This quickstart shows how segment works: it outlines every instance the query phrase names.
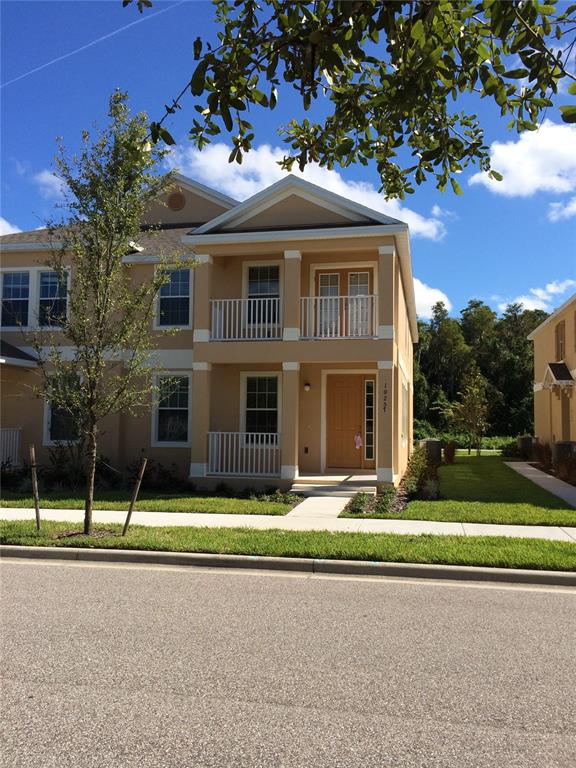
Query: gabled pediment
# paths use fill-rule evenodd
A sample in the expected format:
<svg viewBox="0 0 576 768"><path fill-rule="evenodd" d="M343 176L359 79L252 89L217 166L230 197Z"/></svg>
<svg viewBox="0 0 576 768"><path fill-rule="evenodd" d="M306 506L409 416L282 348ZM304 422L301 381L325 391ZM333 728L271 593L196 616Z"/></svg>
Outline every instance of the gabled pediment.
<svg viewBox="0 0 576 768"><path fill-rule="evenodd" d="M365 225L402 224L397 220L335 194L293 175L288 175L277 183L257 194L218 217L197 228L194 234L295 229L318 227L347 227Z"/></svg>
<svg viewBox="0 0 576 768"><path fill-rule="evenodd" d="M148 225L157 224L173 226L183 226L188 225L192 228L218 217L239 203L225 195L224 195L180 174L176 174L174 187L156 203L152 205L143 220L143 224Z"/></svg>

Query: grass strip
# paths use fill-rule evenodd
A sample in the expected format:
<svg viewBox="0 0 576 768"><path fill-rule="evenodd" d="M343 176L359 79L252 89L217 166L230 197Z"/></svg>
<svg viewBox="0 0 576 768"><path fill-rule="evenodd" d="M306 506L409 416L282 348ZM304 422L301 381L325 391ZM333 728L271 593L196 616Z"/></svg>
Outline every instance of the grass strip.
<svg viewBox="0 0 576 768"><path fill-rule="evenodd" d="M457 458L454 464L440 466L439 473L441 499L433 501L412 500L401 514L373 510L366 514L344 511L340 517L392 519L409 519L454 522L557 526L576 527L576 509L571 508L561 499L546 491L507 467L499 457L462 456Z"/></svg>
<svg viewBox="0 0 576 768"><path fill-rule="evenodd" d="M16 545L63 547L79 547L233 554L414 563L424 563L549 570L576 571L576 544L538 539L518 539L503 537L475 537L424 535L408 535L309 531L259 530L244 528L198 528L133 526L126 537L119 537L120 525L95 526L96 531L113 531L100 537L71 536L54 538L71 530L78 530L78 525L73 523L44 522L40 534L36 534L33 521L0 521L0 543Z"/></svg>
<svg viewBox="0 0 576 768"><path fill-rule="evenodd" d="M162 512L218 513L234 514L285 515L293 508L294 504L276 501L230 497L182 495L169 495L142 493L139 497L136 507L137 511ZM49 492L41 494L40 504L42 509L84 509L84 499L69 492ZM131 493L123 491L100 491L94 503L94 510L115 510L122 511L128 509ZM30 495L24 495L9 491L3 491L0 507L33 508L35 503Z"/></svg>

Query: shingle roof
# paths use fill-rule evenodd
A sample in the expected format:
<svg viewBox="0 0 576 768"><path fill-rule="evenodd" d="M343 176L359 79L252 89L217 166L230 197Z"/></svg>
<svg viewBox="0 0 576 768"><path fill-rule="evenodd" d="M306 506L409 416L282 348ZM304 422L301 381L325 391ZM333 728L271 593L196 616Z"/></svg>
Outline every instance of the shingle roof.
<svg viewBox="0 0 576 768"><path fill-rule="evenodd" d="M36 358L32 356L15 346L7 342L3 339L0 339L0 358L12 358L32 362L36 362Z"/></svg>
<svg viewBox="0 0 576 768"><path fill-rule="evenodd" d="M565 363L561 362L552 362L547 365L554 379L558 382L574 381L570 371L568 367Z"/></svg>
<svg viewBox="0 0 576 768"><path fill-rule="evenodd" d="M172 252L177 251L183 252L187 250L181 242L181 237L189 232L195 225L185 224L187 225L172 226L155 230L148 228L143 228L136 240L136 244L143 249L141 253L149 255L163 254L167 255ZM54 233L47 229L40 229L26 232L8 234L0 237L0 246L12 244L28 244L32 245L37 243L47 245L58 240L58 230Z"/></svg>

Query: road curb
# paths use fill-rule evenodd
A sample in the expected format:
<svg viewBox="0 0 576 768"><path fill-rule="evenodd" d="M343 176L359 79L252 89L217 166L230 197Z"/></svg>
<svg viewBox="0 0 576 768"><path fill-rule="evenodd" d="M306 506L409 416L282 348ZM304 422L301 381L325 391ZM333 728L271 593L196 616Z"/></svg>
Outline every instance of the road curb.
<svg viewBox="0 0 576 768"><path fill-rule="evenodd" d="M61 547L33 547L9 545L0 545L0 558L18 558L75 561L173 565L212 568L224 568L283 571L316 574L361 575L440 580L473 581L567 586L576 586L576 572L496 568L426 564L401 563L281 557L170 552Z"/></svg>

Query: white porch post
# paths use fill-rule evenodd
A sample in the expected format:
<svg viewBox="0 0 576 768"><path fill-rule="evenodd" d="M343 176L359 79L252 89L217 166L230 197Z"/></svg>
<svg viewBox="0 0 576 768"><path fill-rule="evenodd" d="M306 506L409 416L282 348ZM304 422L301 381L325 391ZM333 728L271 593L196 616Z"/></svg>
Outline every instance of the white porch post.
<svg viewBox="0 0 576 768"><path fill-rule="evenodd" d="M301 252L298 250L284 250L283 310L283 341L298 341L300 338L300 305L301 283Z"/></svg>

